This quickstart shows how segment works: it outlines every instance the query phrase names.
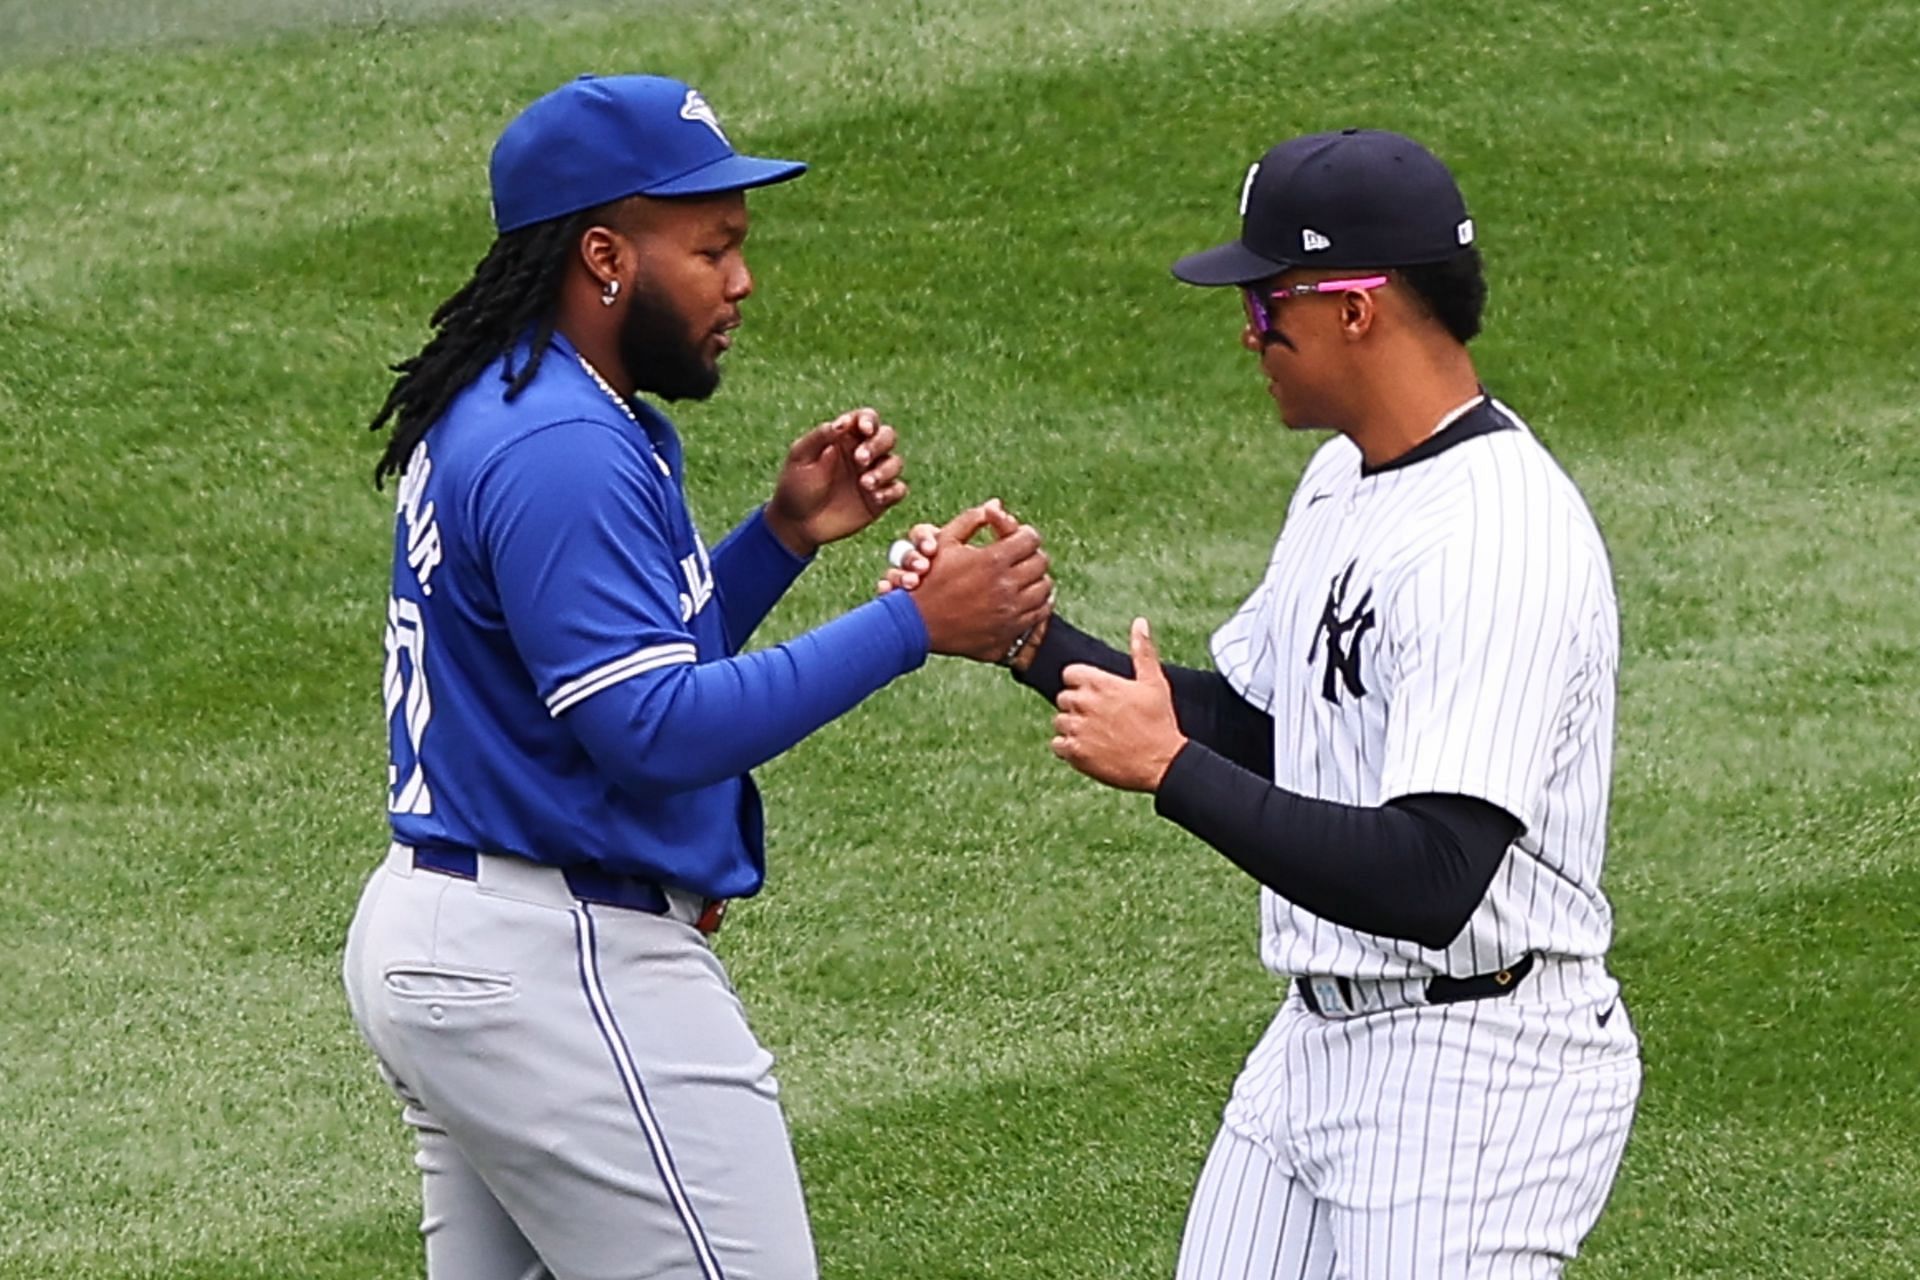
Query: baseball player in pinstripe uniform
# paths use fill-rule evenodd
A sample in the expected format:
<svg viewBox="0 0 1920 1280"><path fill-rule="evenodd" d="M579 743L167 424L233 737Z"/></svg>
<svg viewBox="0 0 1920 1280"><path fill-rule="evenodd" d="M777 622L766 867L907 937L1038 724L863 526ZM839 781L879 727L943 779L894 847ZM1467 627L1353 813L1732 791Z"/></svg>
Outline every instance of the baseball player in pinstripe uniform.
<svg viewBox="0 0 1920 1280"><path fill-rule="evenodd" d="M1465 346L1478 331L1485 290L1466 203L1443 163L1394 133L1351 130L1283 142L1250 168L1241 187L1241 237L1175 264L1180 280L1244 291L1244 345L1255 354L1286 426L1336 432L1305 468L1262 583L1212 640L1215 673L1162 665L1142 619L1123 655L1052 616L1014 662L1020 678L1057 702L1055 753L1104 784L1154 793L1156 807L1261 881L1261 957L1292 989L1237 1080L1194 1196L1178 1261L1179 1280L1554 1277L1596 1222L1620 1161L1641 1085L1637 1040L1605 963L1612 918L1601 888L1614 716L1618 622L1607 552L1581 495L1520 418L1481 387ZM886 585L907 587L983 521L975 512L942 532L917 528L920 551Z"/></svg>
<svg viewBox="0 0 1920 1280"><path fill-rule="evenodd" d="M998 658L1044 614L1051 587L1031 529L935 572L913 597L869 603L785 644L743 653L747 638L821 545L861 530L905 495L893 429L861 409L807 432L792 446L772 497L709 552L686 507L681 443L672 422L635 392L680 400L711 395L753 281L745 266L746 190L797 177L804 165L737 155L703 96L677 80L585 77L533 103L501 135L490 164L498 238L472 280L434 313L435 337L400 372L374 426L393 425L379 473L399 476L384 685L389 726L391 850L366 884L343 963L350 1005L417 1137L428 1275L434 1280L811 1280L815 1257L768 1054L757 1041L708 939L726 900L756 893L764 877L762 809L749 772L936 652Z"/></svg>

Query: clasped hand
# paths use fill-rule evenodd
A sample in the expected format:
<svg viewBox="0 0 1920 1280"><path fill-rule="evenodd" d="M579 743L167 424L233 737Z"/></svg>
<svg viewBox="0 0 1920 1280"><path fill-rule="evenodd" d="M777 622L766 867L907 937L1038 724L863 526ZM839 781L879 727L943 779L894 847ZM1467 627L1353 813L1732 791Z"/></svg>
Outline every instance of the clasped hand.
<svg viewBox="0 0 1920 1280"><path fill-rule="evenodd" d="M934 652L1000 663L1042 624L1051 611L1053 585L1038 531L1015 520L995 501L962 512L944 526L915 525L913 571L896 581L897 569L877 585L883 595L898 587L911 591ZM991 527L995 538L985 545L972 545L972 538Z"/></svg>
<svg viewBox="0 0 1920 1280"><path fill-rule="evenodd" d="M1129 641L1135 675L1130 679L1087 664L1069 664L1062 673L1063 687L1056 699L1052 752L1081 772L1116 789L1156 792L1174 758L1188 741L1178 725L1170 686L1163 672L1147 619L1136 618ZM876 585L881 595L897 589L922 593L939 580L945 562L968 548L971 537L988 527L1000 541L1032 531L1007 512L996 499L962 513L944 527L916 524L909 535L913 550ZM1052 591L1049 577L1045 611L1035 622L1043 630L1051 614ZM992 660L1010 659L1015 655L991 652L967 655Z"/></svg>

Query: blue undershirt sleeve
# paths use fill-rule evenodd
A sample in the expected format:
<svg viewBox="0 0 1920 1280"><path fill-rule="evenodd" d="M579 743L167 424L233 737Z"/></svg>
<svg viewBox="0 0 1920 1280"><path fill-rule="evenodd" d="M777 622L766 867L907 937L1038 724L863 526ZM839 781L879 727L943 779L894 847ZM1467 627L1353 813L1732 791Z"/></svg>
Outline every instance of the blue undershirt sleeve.
<svg viewBox="0 0 1920 1280"><path fill-rule="evenodd" d="M717 662L662 667L623 682L582 701L567 713L567 723L597 762L628 789L692 789L741 774L781 754L900 675L920 667L928 654L926 631L907 593L891 593L780 645Z"/></svg>
<svg viewBox="0 0 1920 1280"><path fill-rule="evenodd" d="M710 559L722 607L730 650L736 654L813 558L797 556L778 539L766 521L764 506L753 511L711 550Z"/></svg>
<svg viewBox="0 0 1920 1280"><path fill-rule="evenodd" d="M619 785L634 791L696 789L745 772L781 753L893 679L922 665L930 649L917 607L905 592L875 600L783 645L746 655L700 662L680 563L670 534L679 502L637 438L608 423L581 421L556 424L517 440L491 459L474 487L471 515L509 634L551 715L562 718L597 765Z"/></svg>

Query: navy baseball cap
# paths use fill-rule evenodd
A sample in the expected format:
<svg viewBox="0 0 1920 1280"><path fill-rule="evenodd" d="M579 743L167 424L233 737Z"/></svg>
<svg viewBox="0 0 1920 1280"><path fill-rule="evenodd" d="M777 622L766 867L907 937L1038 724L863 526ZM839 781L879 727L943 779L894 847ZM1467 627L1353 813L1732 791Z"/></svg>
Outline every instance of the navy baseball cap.
<svg viewBox="0 0 1920 1280"><path fill-rule="evenodd" d="M1249 169L1241 189L1240 239L1179 259L1171 269L1178 280L1202 286L1243 285L1270 278L1292 267L1382 268L1439 262L1457 254L1474 241L1474 227L1457 184L1443 162L1415 141L1387 131L1349 129L1299 137L1276 145Z"/></svg>
<svg viewBox="0 0 1920 1280"><path fill-rule="evenodd" d="M697 90L676 79L645 75L598 77L587 74L545 95L523 110L504 130L491 153L490 176L496 228L503 233L634 195L659 197L694 196L748 189L786 181L806 172L805 163L736 154L711 107Z"/></svg>

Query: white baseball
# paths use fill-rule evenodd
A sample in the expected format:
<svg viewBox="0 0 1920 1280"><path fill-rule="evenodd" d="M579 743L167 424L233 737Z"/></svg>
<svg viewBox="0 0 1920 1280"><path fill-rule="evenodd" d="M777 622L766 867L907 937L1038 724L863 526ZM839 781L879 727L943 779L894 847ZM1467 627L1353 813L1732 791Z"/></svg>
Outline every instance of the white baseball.
<svg viewBox="0 0 1920 1280"><path fill-rule="evenodd" d="M888 562L893 568L900 569L906 568L907 559L915 553L915 548L909 540L899 539L893 542L889 548L887 556Z"/></svg>

